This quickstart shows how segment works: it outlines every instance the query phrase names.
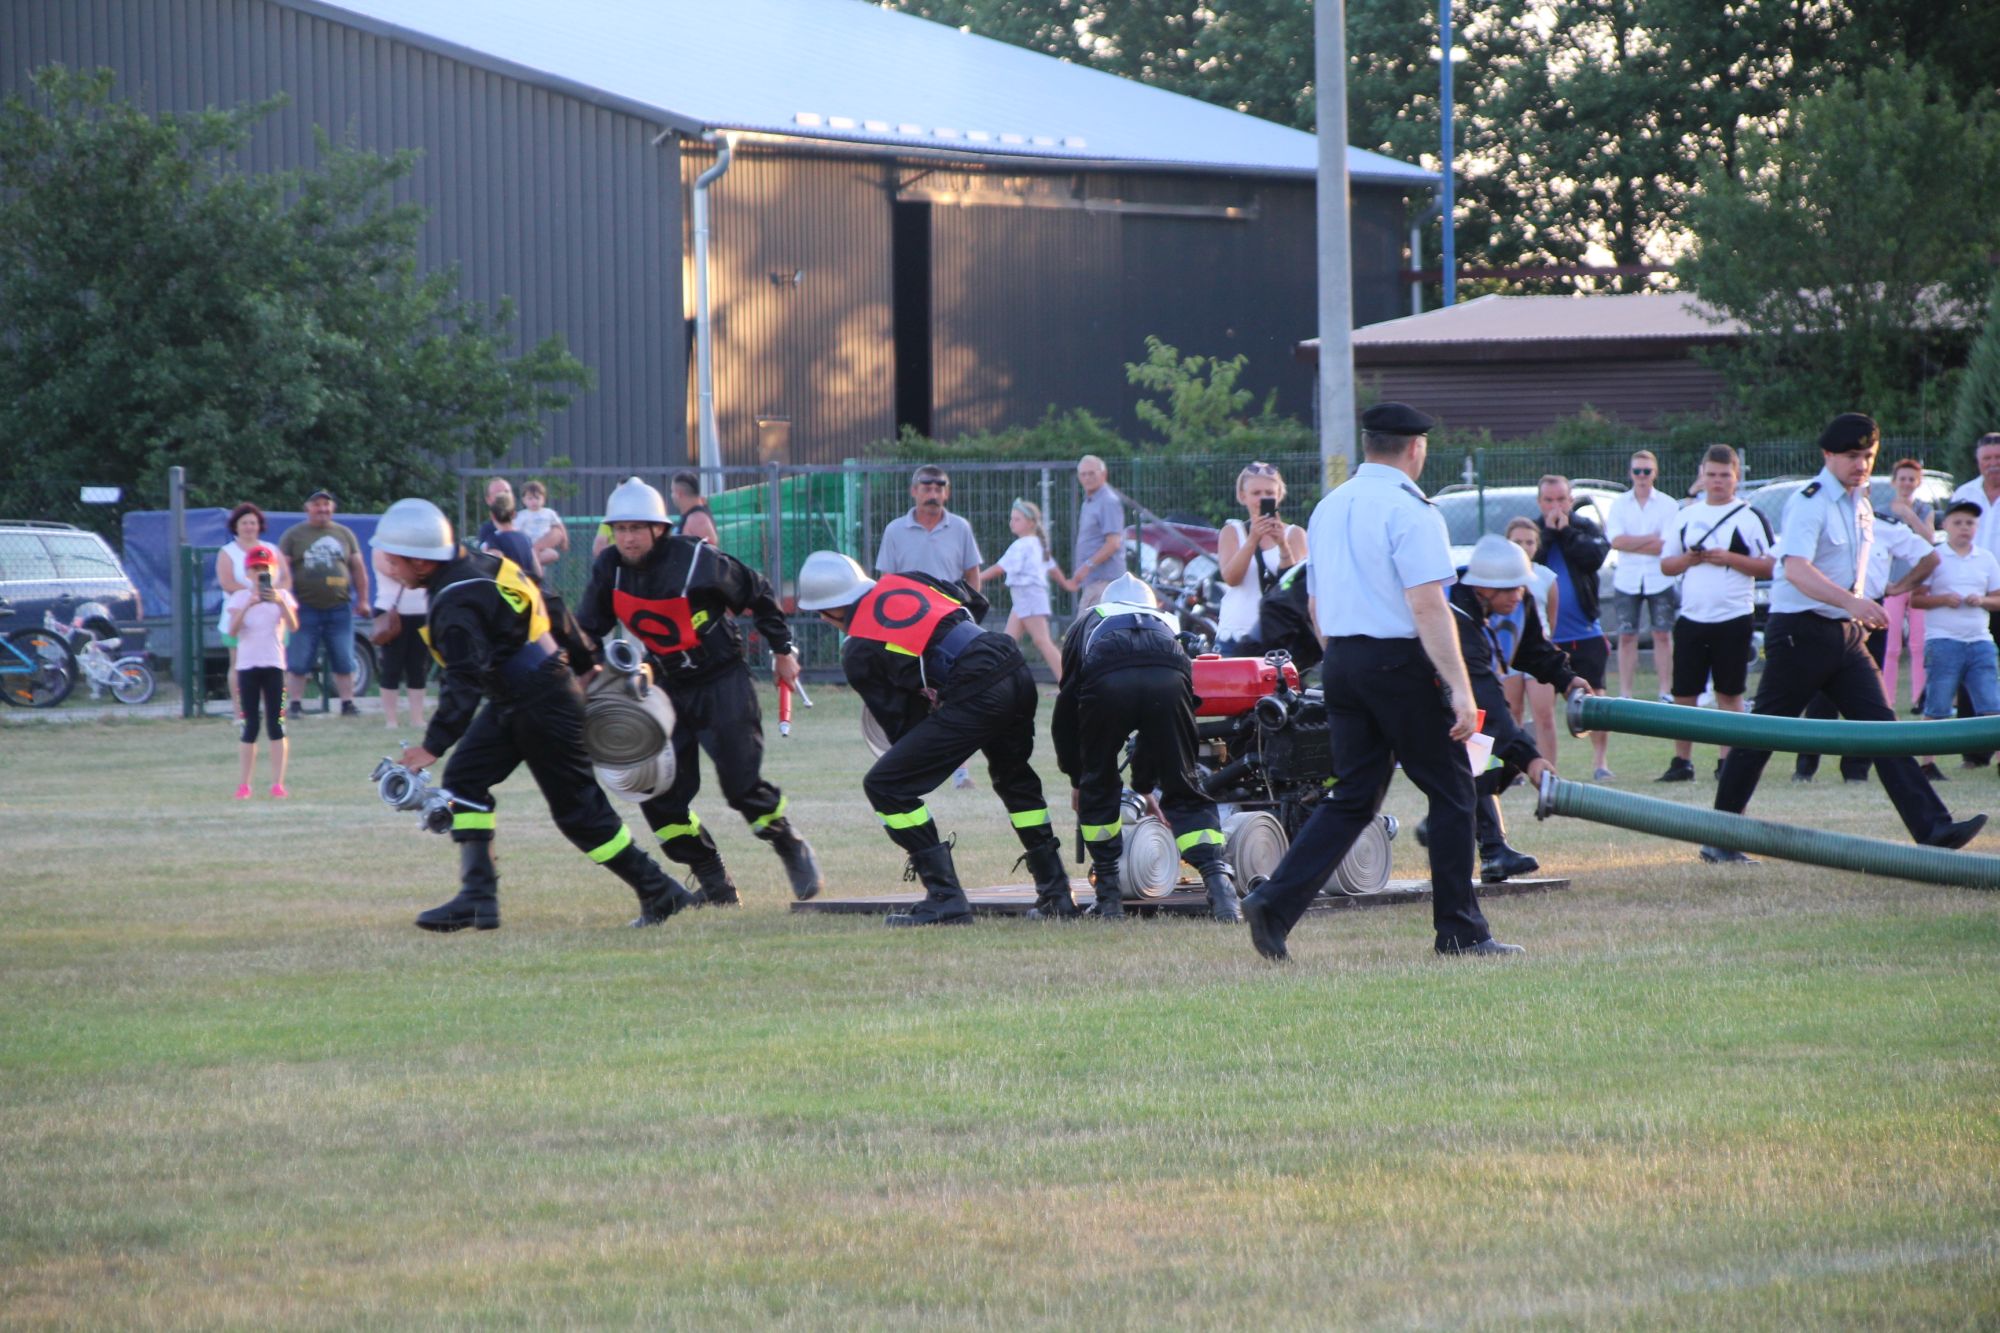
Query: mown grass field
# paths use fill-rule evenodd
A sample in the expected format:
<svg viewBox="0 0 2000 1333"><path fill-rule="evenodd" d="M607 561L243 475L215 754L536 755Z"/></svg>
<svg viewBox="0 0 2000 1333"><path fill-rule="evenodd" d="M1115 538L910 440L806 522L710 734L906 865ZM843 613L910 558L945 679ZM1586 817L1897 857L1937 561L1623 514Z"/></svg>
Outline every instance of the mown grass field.
<svg viewBox="0 0 2000 1333"><path fill-rule="evenodd" d="M890 932L866 919L793 916L773 860L712 795L701 800L749 903L629 932L630 895L556 836L524 775L502 789L503 930L427 937L408 920L452 891L452 849L379 805L365 779L387 735L373 717L298 724L291 802L233 803L234 736L222 720L0 726L0 1325L29 1327L643 1324L656 1327L1231 1328L1368 1326L1991 1327L2000 1322L2000 902L1992 896L1784 866L1705 868L1682 846L1511 809L1517 843L1576 881L1571 893L1488 900L1496 932L1531 952L1505 963L1441 962L1430 955L1427 907L1309 917L1286 970L1259 963L1240 929L1185 922ZM841 893L899 887L900 867L861 800L854 704L830 686L769 761ZM1900 837L1880 788L1845 788L1829 762L1816 786L1792 787L1775 764L1752 812ZM932 799L970 884L1009 879L1014 842L986 785ZM1620 786L1652 792L1666 744L1620 739L1611 751ZM2000 809L1991 769L1943 788L1957 813ZM1422 874L1422 851L1402 839L1397 873ZM1399 781L1390 808L1413 821L1415 794Z"/></svg>

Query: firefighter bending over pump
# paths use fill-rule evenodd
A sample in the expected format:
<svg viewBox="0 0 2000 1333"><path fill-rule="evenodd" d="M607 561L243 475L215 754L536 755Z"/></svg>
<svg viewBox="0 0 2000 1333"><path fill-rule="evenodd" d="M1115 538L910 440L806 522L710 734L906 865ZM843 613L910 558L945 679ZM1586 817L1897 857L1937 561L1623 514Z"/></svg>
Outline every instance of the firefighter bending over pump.
<svg viewBox="0 0 2000 1333"><path fill-rule="evenodd" d="M468 552L454 540L450 523L436 506L423 499L403 499L383 513L373 541L391 575L406 586L422 586L429 595L429 619L421 632L443 672L440 699L421 744L404 750L400 762L412 771L424 769L456 744L444 774L444 786L469 803L452 814L451 835L461 853L461 889L451 901L418 915L416 925L427 930L495 929L500 923L492 843L496 827L494 787L525 761L560 831L591 859L614 873L634 890L641 908L632 926L654 925L698 901L638 847L598 786L583 748L583 698L562 650L581 668L593 660L589 643L568 633L559 648L541 591L512 561L492 554Z"/></svg>
<svg viewBox="0 0 2000 1333"><path fill-rule="evenodd" d="M709 904L734 905L740 898L713 839L691 806L700 784L697 746L708 753L726 801L777 854L797 900L815 897L823 883L815 854L786 818L786 797L761 774L763 739L759 703L743 653L743 639L733 617L749 613L773 654L773 674L781 686L797 681L799 666L788 624L767 582L742 562L700 539L669 535L666 502L657 490L634 476L613 490L605 515L614 543L595 558L578 617L585 631L601 637L619 624L644 648L675 710L673 786L640 806L668 858L689 867Z"/></svg>
<svg viewBox="0 0 2000 1333"><path fill-rule="evenodd" d="M1019 648L1011 637L979 628L986 600L963 584L913 572L870 579L853 559L833 551L810 553L797 580L797 604L844 630L843 669L847 680L893 742L864 778L864 789L892 841L910 855L907 876L920 878L927 896L909 912L889 915L891 926L966 924L973 914L953 866L950 846L941 841L924 798L976 752L985 753L993 789L1005 805L1037 889L1037 908L1047 913L1075 912L1069 880L1032 758L1038 695Z"/></svg>
<svg viewBox="0 0 2000 1333"><path fill-rule="evenodd" d="M1132 788L1145 794L1157 790L1182 858L1201 873L1215 920L1240 921L1232 868L1222 860L1223 839L1214 803L1200 791L1196 769L1196 730L1191 663L1179 643L1175 619L1159 610L1152 589L1129 573L1112 580L1099 603L1076 618L1062 645L1062 680L1051 725L1059 765L1072 782L1080 828L1092 860L1099 916L1122 917L1120 753L1132 737Z"/></svg>

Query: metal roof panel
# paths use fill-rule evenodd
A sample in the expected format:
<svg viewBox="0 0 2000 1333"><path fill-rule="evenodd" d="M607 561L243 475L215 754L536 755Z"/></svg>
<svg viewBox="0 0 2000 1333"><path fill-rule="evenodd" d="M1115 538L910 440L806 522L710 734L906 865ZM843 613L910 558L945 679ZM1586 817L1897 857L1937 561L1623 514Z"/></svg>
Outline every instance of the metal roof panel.
<svg viewBox="0 0 2000 1333"><path fill-rule="evenodd" d="M279 0L290 5L493 67L516 77L598 94L592 99L650 113L674 128L732 129L888 147L940 150L974 159L991 156L1311 176L1317 167L1316 139L1305 132L857 0L572 0L556 6L543 0ZM1432 189L1436 174L1371 151L1349 147L1348 168L1353 180Z"/></svg>

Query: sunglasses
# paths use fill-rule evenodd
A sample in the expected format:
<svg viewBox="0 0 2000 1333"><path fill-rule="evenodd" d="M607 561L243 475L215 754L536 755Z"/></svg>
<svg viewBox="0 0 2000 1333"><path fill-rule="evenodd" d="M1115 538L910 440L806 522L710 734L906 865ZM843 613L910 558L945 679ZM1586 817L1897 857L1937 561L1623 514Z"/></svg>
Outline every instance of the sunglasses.
<svg viewBox="0 0 2000 1333"><path fill-rule="evenodd" d="M1650 476L1654 474L1654 468L1635 467L1630 470L1630 474L1634 476Z"/></svg>
<svg viewBox="0 0 2000 1333"><path fill-rule="evenodd" d="M949 482L943 479L926 478L913 483L920 488L948 488Z"/></svg>
<svg viewBox="0 0 2000 1333"><path fill-rule="evenodd" d="M1274 465L1258 462L1246 466L1243 470L1244 474L1250 475L1274 477L1278 476L1278 470Z"/></svg>

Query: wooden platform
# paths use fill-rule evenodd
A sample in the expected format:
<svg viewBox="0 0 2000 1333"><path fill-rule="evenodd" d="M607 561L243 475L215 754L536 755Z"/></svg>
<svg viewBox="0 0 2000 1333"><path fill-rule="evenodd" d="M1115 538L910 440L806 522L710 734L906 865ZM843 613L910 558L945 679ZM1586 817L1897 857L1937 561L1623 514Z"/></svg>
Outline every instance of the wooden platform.
<svg viewBox="0 0 2000 1333"><path fill-rule="evenodd" d="M883 915L909 907L923 897L915 891L844 898L823 896L790 905L794 913ZM1428 902L1432 896L1427 880L1405 879L1390 881L1390 887L1379 893L1360 897L1322 895L1310 906L1309 913ZM976 915L1022 916L1034 905L1035 891L1032 885L1011 885L967 890ZM1142 916L1205 916L1209 910L1205 894L1198 884L1185 885L1167 898L1125 901L1125 912ZM1568 890L1572 884L1568 878L1533 877L1476 886L1482 898ZM1095 895L1084 881L1072 880L1072 889L1080 905L1087 905Z"/></svg>

